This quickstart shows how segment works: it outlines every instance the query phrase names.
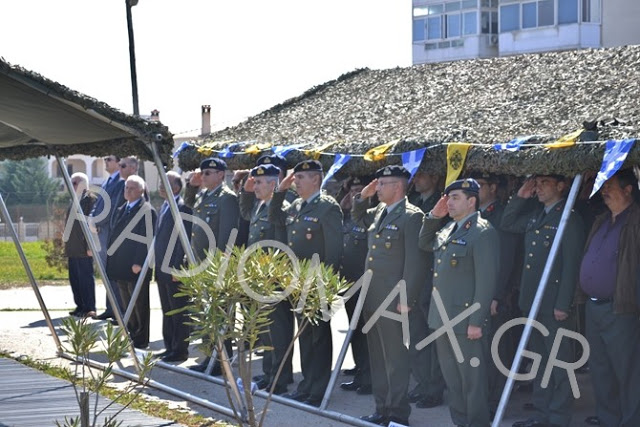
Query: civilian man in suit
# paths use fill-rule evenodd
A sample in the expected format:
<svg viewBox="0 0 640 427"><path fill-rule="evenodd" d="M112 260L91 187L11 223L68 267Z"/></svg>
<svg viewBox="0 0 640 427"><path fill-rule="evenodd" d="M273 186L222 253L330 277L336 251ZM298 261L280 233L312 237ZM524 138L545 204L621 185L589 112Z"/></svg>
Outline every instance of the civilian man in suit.
<svg viewBox="0 0 640 427"><path fill-rule="evenodd" d="M322 194L321 189L323 175L322 164L314 159L298 163L294 168L294 173L288 176L280 183L269 207L269 221L276 225L286 226L288 244L297 257L303 259L311 259L314 254L318 254L320 261L338 271L342 250L342 215L338 203L331 197ZM320 321L316 324L310 324L300 335L300 352L302 373L304 378L298 386L297 391L283 396L315 406L319 407L330 378L332 357L332 341L329 321ZM294 181L299 198L286 208L283 204L287 192Z"/></svg>
<svg viewBox="0 0 640 427"><path fill-rule="evenodd" d="M80 317L92 317L96 315L93 258L80 224L75 212L72 218L71 228L67 237L67 230L65 230L65 254L68 258L69 281L71 286L76 308L68 314ZM97 197L88 190L88 178L86 174L79 172L71 175L71 182L84 216L88 216L91 211ZM72 202L67 211L65 222L69 226L69 218L75 208Z"/></svg>
<svg viewBox="0 0 640 427"><path fill-rule="evenodd" d="M501 224L503 230L516 233L524 233L525 264L522 274L519 301L519 306L525 316L529 315L549 253L557 231L566 201L565 196L569 186L562 175L539 175L534 178L527 179L505 208ZM580 259L584 249L585 233L581 217L573 211L566 224L566 228L554 262L536 320L548 329L549 333L545 338L539 331L532 331L529 343L530 350L541 355L540 366L546 366L559 328L574 329L574 322L571 313L575 289L578 278ZM551 425L566 426L570 423L573 399L567 370L553 368L548 385L542 388L543 369L539 369L534 382L533 397L536 415L528 419L514 423L514 427L530 427ZM555 359L566 361L572 360L573 353L569 339L562 339ZM528 199L536 197L539 202L533 211L526 209Z"/></svg>
<svg viewBox="0 0 640 427"><path fill-rule="evenodd" d="M437 330L444 325L443 317L438 307L437 298L441 299L447 318L452 319L476 303L480 306L453 327L454 337L446 333L437 338L435 343L442 372L447 386L450 411L453 423L459 426L486 427L490 421L487 373L492 362L489 350L490 316L490 305L495 293L499 263L499 237L497 231L479 213L479 185L474 179L469 178L455 181L445 188L445 194L424 218L419 237L421 249L434 252L433 293L429 310L429 328ZM453 220L443 227L447 215ZM460 349L462 354L456 354L456 348Z"/></svg>
<svg viewBox="0 0 640 427"><path fill-rule="evenodd" d="M112 223L107 262L107 273L110 279L114 279L122 295L123 308L128 306L141 270L147 256L153 237L156 220L156 210L144 199L145 181L137 175L132 175L126 181L124 191L126 203L116 210ZM149 341L149 294L148 281L145 282L134 306L132 314L127 324L127 328L135 347L142 349L147 348ZM133 239L134 234L136 239L144 239L145 243Z"/></svg>
<svg viewBox="0 0 640 427"><path fill-rule="evenodd" d="M186 296L175 296L181 283L178 279L171 274L171 269L179 269L185 265L185 251L175 231L175 221L168 202L168 197L174 197L179 211L186 214L191 215L193 211L185 205L180 193L183 187L182 177L174 171L168 171L167 176L171 191L169 195L161 180L158 188L159 194L165 201L161 207L157 225L154 245L155 261L155 275L163 313L163 324L162 329L165 352L158 355L166 362L182 362L188 358L189 332L188 317L186 312L170 315L166 314L172 311L183 308L190 302ZM192 221L182 220L188 237L191 233Z"/></svg>
<svg viewBox="0 0 640 427"><path fill-rule="evenodd" d="M360 418L375 424L386 425L390 422L408 425L411 409L408 399L408 390L410 370L408 349L405 345L402 322L381 316L374 318L388 296L395 292L400 281L404 281L407 299L406 303L397 297L383 310L396 314L408 313L417 305L427 268L424 261L425 255L418 247L418 235L423 214L420 209L410 204L406 197L410 175L405 167L393 165L379 169L375 175L376 179L363 188L362 192L354 198L352 217L358 225L368 229L368 251L365 268L373 273L370 285L363 306L365 325L374 320L372 328L367 334L368 351L370 360L372 389L375 400L375 413ZM369 200L376 192L380 202L376 208L369 208Z"/></svg>
<svg viewBox="0 0 640 427"><path fill-rule="evenodd" d="M105 168L109 175L108 179L102 184L102 188L103 192L98 193L97 199L92 211L91 216L98 235L100 246L99 257L106 268L108 244L110 239L111 225L112 219L117 208L119 207L118 202L122 196L125 182L120 175L120 171L119 164L120 158L114 155L111 155L104 158ZM95 318L103 321L109 318L114 318L113 309L111 302L107 296L106 301L106 310ZM117 286L113 285L112 290L121 310L122 308L122 300Z"/></svg>
<svg viewBox="0 0 640 427"><path fill-rule="evenodd" d="M252 169L239 198L240 209L241 215L250 223L248 241L248 246L261 241L269 240L287 243L286 229L284 225L276 225L269 222L268 217L268 211L275 189L278 185L280 170L274 164L265 163ZM269 316L271 323L266 331L261 334L260 338L265 346L273 347L273 350L265 350L263 357L263 369L264 375L257 380L258 388L263 389L270 389L280 365L293 338L294 326L293 312L289 300L285 298L276 304L274 310ZM293 382L292 365L292 353L291 351L273 390L275 394L282 394L286 392L288 382ZM283 208L287 209L290 203L283 201Z"/></svg>

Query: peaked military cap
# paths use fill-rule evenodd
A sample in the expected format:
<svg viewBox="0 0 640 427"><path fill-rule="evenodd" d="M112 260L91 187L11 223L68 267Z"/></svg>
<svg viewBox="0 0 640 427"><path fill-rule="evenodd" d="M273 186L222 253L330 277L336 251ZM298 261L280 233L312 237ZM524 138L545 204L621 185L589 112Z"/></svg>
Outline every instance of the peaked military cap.
<svg viewBox="0 0 640 427"><path fill-rule="evenodd" d="M288 166L287 165L287 160L283 156L275 154L270 155L266 155L262 156L257 160L256 165L269 164L275 165L277 167L285 174L286 174Z"/></svg>
<svg viewBox="0 0 640 427"><path fill-rule="evenodd" d="M318 161L314 160L306 160L297 164L294 168L294 173L301 172L323 172L322 164Z"/></svg>
<svg viewBox="0 0 640 427"><path fill-rule="evenodd" d="M465 179L457 180L453 182L446 187L444 192L448 195L450 191L457 190L463 190L467 192L473 193L477 195L479 192L480 186L476 180L472 178L467 178Z"/></svg>
<svg viewBox="0 0 640 427"><path fill-rule="evenodd" d="M354 185L360 185L365 186L369 184L373 179L373 177L371 176L354 176L349 182L349 187L353 186Z"/></svg>
<svg viewBox="0 0 640 427"><path fill-rule="evenodd" d="M256 166L252 169L250 173L252 177L271 176L279 176L280 168L272 164L264 164Z"/></svg>
<svg viewBox="0 0 640 427"><path fill-rule="evenodd" d="M200 169L202 170L209 169L213 169L222 171L226 171L227 170L227 166L226 162L218 158L211 157L213 158L208 158L202 161L200 165Z"/></svg>
<svg viewBox="0 0 640 427"><path fill-rule="evenodd" d="M408 179L411 177L411 173L403 166L395 165L390 165L384 167L377 170L375 174L375 178L390 177L399 177Z"/></svg>

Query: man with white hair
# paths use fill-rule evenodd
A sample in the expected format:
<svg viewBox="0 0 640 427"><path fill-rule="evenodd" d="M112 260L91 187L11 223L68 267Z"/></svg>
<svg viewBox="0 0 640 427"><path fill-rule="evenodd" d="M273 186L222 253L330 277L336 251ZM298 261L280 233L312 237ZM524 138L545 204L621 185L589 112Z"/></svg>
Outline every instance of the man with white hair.
<svg viewBox="0 0 640 427"><path fill-rule="evenodd" d="M78 219L73 220L69 225L69 218L74 209L73 203L71 203L66 213L65 224L72 226L68 236L65 229L65 254L68 258L69 279L76 308L68 314L80 317L92 317L96 315L95 296L95 287L92 255ZM96 196L88 190L88 178L86 174L78 172L72 175L71 180L74 191L79 201L83 216L88 216L96 201Z"/></svg>

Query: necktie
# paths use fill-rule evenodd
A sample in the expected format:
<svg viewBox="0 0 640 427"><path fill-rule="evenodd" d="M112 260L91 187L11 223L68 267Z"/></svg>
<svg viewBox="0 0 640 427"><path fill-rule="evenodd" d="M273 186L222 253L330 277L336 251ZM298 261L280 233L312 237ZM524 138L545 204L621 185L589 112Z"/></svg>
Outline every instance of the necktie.
<svg viewBox="0 0 640 427"><path fill-rule="evenodd" d="M263 202L262 202L259 207L257 211L257 215L259 215L265 210L266 206L267 205Z"/></svg>
<svg viewBox="0 0 640 427"><path fill-rule="evenodd" d="M385 218L386 217L388 212L386 208L385 208L382 213L380 217L379 223L382 223Z"/></svg>
<svg viewBox="0 0 640 427"><path fill-rule="evenodd" d="M125 208L125 214L129 214L131 210L132 207L131 206L128 202Z"/></svg>
<svg viewBox="0 0 640 427"><path fill-rule="evenodd" d="M302 210L307 206L307 202L305 201L303 201L301 205L300 211L301 210Z"/></svg>
<svg viewBox="0 0 640 427"><path fill-rule="evenodd" d="M450 234L450 236L454 234L457 230L458 229L458 225L457 221L454 225Z"/></svg>
<svg viewBox="0 0 640 427"><path fill-rule="evenodd" d="M162 217L167 211L169 207L169 205L167 201L165 201L162 206L160 216Z"/></svg>
<svg viewBox="0 0 640 427"><path fill-rule="evenodd" d="M112 179L111 176L107 179L107 180L103 186L103 188L106 188L110 183Z"/></svg>

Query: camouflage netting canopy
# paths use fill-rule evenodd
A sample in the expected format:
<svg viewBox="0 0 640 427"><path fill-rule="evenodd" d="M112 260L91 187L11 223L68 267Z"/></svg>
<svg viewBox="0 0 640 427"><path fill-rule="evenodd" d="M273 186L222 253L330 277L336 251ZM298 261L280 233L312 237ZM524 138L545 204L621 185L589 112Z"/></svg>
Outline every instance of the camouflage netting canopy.
<svg viewBox="0 0 640 427"><path fill-rule="evenodd" d="M73 154L84 154L98 157L113 154L121 156L134 155L146 160L153 160L151 149L148 144L152 141L158 141L158 149L163 162L170 165L173 138L167 127L158 122L149 122L141 118L123 113L97 100L81 94L31 71L11 65L0 58L0 159L20 159L58 154L65 156Z"/></svg>
<svg viewBox="0 0 640 427"><path fill-rule="evenodd" d="M490 144L505 143L519 136L530 136L527 143L546 143L583 128L582 141L634 138L640 134L640 106L636 98L640 93L640 45L617 48L580 50L431 64L384 70L357 70L309 90L300 96L289 100L234 126L214 133L179 152L179 166L185 170L193 170L205 156L195 149L202 144L216 151L229 146L230 142L246 142L229 149L240 152L255 143L269 143L277 147L308 142L307 149L334 142L320 158L326 168L333 163L334 153L362 154L371 148L395 140L399 141L391 152L396 154L429 146L420 169L443 174L446 169L446 143L455 141L489 145L471 147L465 166L466 171L482 170L517 175L536 173L558 173L570 176L580 172L600 170L605 142L552 150L539 146L526 147L517 152L496 151ZM401 163L400 155L395 155L378 162L368 162L357 156L344 166L342 173L365 175L389 163ZM239 154L226 159L230 168L251 168L259 154ZM286 155L290 166L309 156L303 152L293 151ZM640 164L640 147L636 146L629 155L626 164Z"/></svg>

